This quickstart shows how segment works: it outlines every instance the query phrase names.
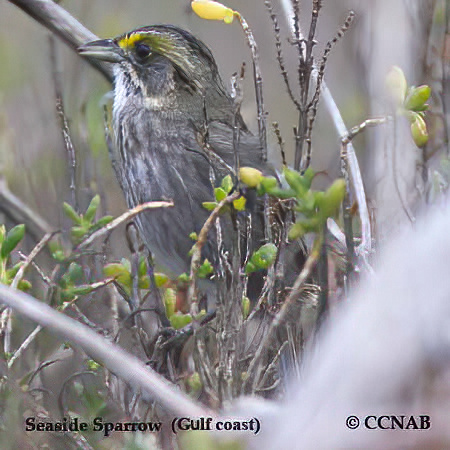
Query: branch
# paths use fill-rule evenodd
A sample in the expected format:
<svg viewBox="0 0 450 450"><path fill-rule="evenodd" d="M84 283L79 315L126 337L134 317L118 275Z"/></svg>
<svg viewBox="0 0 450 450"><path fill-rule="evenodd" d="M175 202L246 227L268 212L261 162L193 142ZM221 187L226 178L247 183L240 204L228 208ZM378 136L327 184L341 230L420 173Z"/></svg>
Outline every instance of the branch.
<svg viewBox="0 0 450 450"><path fill-rule="evenodd" d="M43 327L47 327L53 332L78 345L90 356L97 361L101 362L106 368L136 388L144 390L153 400L157 402L170 413L177 415L196 417L215 416L211 411L193 402L189 397L173 387L163 378L138 359L85 326L48 306L27 294L14 290L7 286L0 284L0 300L14 310L38 323Z"/></svg>
<svg viewBox="0 0 450 450"><path fill-rule="evenodd" d="M25 260L19 269L13 280L11 286L13 289L17 289L17 287L24 275L25 271L39 253L52 238L57 232L52 233L47 233L41 240L34 248Z"/></svg>
<svg viewBox="0 0 450 450"><path fill-rule="evenodd" d="M235 200L240 197L240 191L236 191L222 200L214 209L204 224L198 236L197 242L194 246L191 260L190 273L191 284L190 284L188 296L188 301L190 304L190 311L192 316L195 317L198 313L198 300L195 291L195 280L196 274L200 266L201 254L201 250L204 244L206 243L208 234L224 206L231 203Z"/></svg>
<svg viewBox="0 0 450 450"><path fill-rule="evenodd" d="M148 209L152 209L169 207L173 206L173 202L155 201L141 204L130 210L126 212L92 234L86 239L80 243L80 244L75 250L79 250L87 247L96 239L102 236L115 228L124 222L134 217L138 214Z"/></svg>
<svg viewBox="0 0 450 450"><path fill-rule="evenodd" d="M90 41L96 40L99 38L86 28L64 9L60 6L51 0L8 0L18 7L61 39L70 47L76 51L78 47ZM110 83L113 79L113 72L111 64L97 61L98 60L88 58L88 62L104 76Z"/></svg>
<svg viewBox="0 0 450 450"><path fill-rule="evenodd" d="M372 235L370 219L366 199L365 192L360 169L353 145L350 141L347 147L347 155L349 170L356 198L361 226L361 242L358 248L358 253L365 263L368 255L372 252ZM323 99L326 107L333 121L336 130L341 140L347 136L348 132L341 114L331 93L324 80L321 87ZM292 34L295 35L294 20L293 22L294 12L292 6L289 1L283 0L281 3ZM313 71L313 76L317 77L317 71Z"/></svg>

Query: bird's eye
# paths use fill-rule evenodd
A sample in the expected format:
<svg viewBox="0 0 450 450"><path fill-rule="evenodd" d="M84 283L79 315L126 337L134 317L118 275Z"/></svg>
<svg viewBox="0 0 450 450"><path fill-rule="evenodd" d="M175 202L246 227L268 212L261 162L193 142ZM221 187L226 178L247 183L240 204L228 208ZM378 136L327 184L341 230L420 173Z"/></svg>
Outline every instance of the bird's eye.
<svg viewBox="0 0 450 450"><path fill-rule="evenodd" d="M136 56L140 59L144 59L149 55L151 51L149 46L145 44L139 43L138 42L135 46L135 50Z"/></svg>

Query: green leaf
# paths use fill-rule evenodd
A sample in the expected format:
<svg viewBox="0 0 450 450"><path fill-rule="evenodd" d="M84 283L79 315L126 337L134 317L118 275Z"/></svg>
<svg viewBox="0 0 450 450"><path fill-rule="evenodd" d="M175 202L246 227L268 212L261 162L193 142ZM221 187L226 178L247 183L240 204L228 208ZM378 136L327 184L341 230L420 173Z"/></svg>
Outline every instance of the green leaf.
<svg viewBox="0 0 450 450"><path fill-rule="evenodd" d="M25 292L30 290L32 286L32 284L27 280L23 279L19 281L18 285L18 289Z"/></svg>
<svg viewBox="0 0 450 450"><path fill-rule="evenodd" d="M20 262L16 264L11 268L6 271L6 279L9 280L13 280L20 268L24 263L22 260L21 262Z"/></svg>
<svg viewBox="0 0 450 450"><path fill-rule="evenodd" d="M56 251L52 253L52 256L56 261L61 262L65 259L65 255L63 251L64 250L56 250Z"/></svg>
<svg viewBox="0 0 450 450"><path fill-rule="evenodd" d="M102 366L95 361L91 359L90 359L86 361L86 363L88 370L92 371L96 371L100 369L101 367Z"/></svg>
<svg viewBox="0 0 450 450"><path fill-rule="evenodd" d="M213 273L213 267L209 260L207 259L205 259L202 264L199 268L197 272L197 276L202 279L206 278L211 274Z"/></svg>
<svg viewBox="0 0 450 450"><path fill-rule="evenodd" d="M139 259L138 274L140 276L142 276L147 275L148 271L148 267L147 260L145 257L146 256L141 255Z"/></svg>
<svg viewBox="0 0 450 450"><path fill-rule="evenodd" d="M69 267L67 273L68 277L72 283L73 284L78 283L84 280L84 275L83 268L78 264L74 262L72 262Z"/></svg>
<svg viewBox="0 0 450 450"><path fill-rule="evenodd" d="M289 231L288 236L289 240L294 240L303 237L306 233L313 232L320 232L324 224L320 217L316 215L317 216L294 223Z"/></svg>
<svg viewBox="0 0 450 450"><path fill-rule="evenodd" d="M283 171L284 176L286 180L289 185L295 192L299 196L303 196L311 187L312 181L314 177L315 173L312 169L308 168L303 176L298 172L285 167Z"/></svg>
<svg viewBox="0 0 450 450"><path fill-rule="evenodd" d="M198 239L198 234L196 232L192 232L189 234L189 238L194 241L197 241Z"/></svg>
<svg viewBox="0 0 450 450"><path fill-rule="evenodd" d="M202 389L203 385L200 376L198 372L194 372L191 376L188 377L186 381L190 391L197 392L198 392Z"/></svg>
<svg viewBox="0 0 450 450"><path fill-rule="evenodd" d="M232 179L230 175L228 175L222 179L221 188L227 193L225 194L229 194L233 187L233 183Z"/></svg>
<svg viewBox="0 0 450 450"><path fill-rule="evenodd" d="M83 226L75 226L71 228L71 236L76 240L80 239L85 236L85 234L89 231L87 227Z"/></svg>
<svg viewBox="0 0 450 450"><path fill-rule="evenodd" d="M303 195L298 197L297 205L295 207L296 210L302 213L307 216L315 215L316 209L317 193L310 190L305 191Z"/></svg>
<svg viewBox="0 0 450 450"><path fill-rule="evenodd" d="M227 193L223 189L219 187L214 189L215 194L215 198L218 203L227 197Z"/></svg>
<svg viewBox="0 0 450 450"><path fill-rule="evenodd" d="M250 300L248 297L244 296L242 299L242 309L243 319L245 320L248 316L250 311L250 307L251 305Z"/></svg>
<svg viewBox="0 0 450 450"><path fill-rule="evenodd" d="M278 187L278 182L276 178L274 177L262 177L260 184L261 187L264 192L270 193L273 189Z"/></svg>
<svg viewBox="0 0 450 450"><path fill-rule="evenodd" d="M138 282L138 287L141 289L149 289L150 287L150 279L149 275L142 275L144 276L140 276Z"/></svg>
<svg viewBox="0 0 450 450"><path fill-rule="evenodd" d="M88 223L92 223L93 220L96 214L98 208L100 204L100 197L98 194L93 197L83 217Z"/></svg>
<svg viewBox="0 0 450 450"><path fill-rule="evenodd" d="M6 233L6 230L5 225L2 224L0 227L0 244L3 243Z"/></svg>
<svg viewBox="0 0 450 450"><path fill-rule="evenodd" d="M424 107L426 102L429 98L431 94L431 88L427 85L422 85L422 86L411 88L409 93L404 103L405 109L414 111L419 110Z"/></svg>
<svg viewBox="0 0 450 450"><path fill-rule="evenodd" d="M411 133L414 141L417 146L420 147L424 146L428 141L428 133L426 124L424 120L421 115L417 114L415 120L411 125Z"/></svg>
<svg viewBox="0 0 450 450"><path fill-rule="evenodd" d="M82 219L80 215L74 210L72 206L65 202L63 202L63 211L66 216L73 221L73 223L80 225L82 224Z"/></svg>
<svg viewBox="0 0 450 450"><path fill-rule="evenodd" d="M243 211L245 210L246 202L246 198L243 196L242 196L237 199L233 201L233 207L238 211Z"/></svg>
<svg viewBox="0 0 450 450"><path fill-rule="evenodd" d="M187 273L183 273L177 277L177 281L181 282L182 283L186 283L190 282L190 277Z"/></svg>
<svg viewBox="0 0 450 450"><path fill-rule="evenodd" d="M315 171L309 167L305 172L303 175L303 179L306 187L309 189L311 188L312 182L315 176Z"/></svg>
<svg viewBox="0 0 450 450"><path fill-rule="evenodd" d="M103 272L106 277L111 277L116 279L117 281L125 286L130 287L132 282L131 275L129 271L123 264L119 263L111 263L103 267Z"/></svg>
<svg viewBox="0 0 450 450"><path fill-rule="evenodd" d="M260 270L250 261L246 264L245 272L247 275L257 271Z"/></svg>
<svg viewBox="0 0 450 450"><path fill-rule="evenodd" d="M174 314L169 318L169 319L173 328L178 329L180 329L192 322L192 317L188 314L183 314L179 312L178 312Z"/></svg>
<svg viewBox="0 0 450 450"><path fill-rule="evenodd" d="M258 270L266 269L272 265L275 261L278 249L273 243L269 243L260 247L251 257L249 262L246 267L246 273L248 274Z"/></svg>
<svg viewBox="0 0 450 450"><path fill-rule="evenodd" d="M3 259L7 258L23 238L25 233L25 224L19 224L13 228L7 233L6 237L3 242L1 248L1 256Z"/></svg>
<svg viewBox="0 0 450 450"><path fill-rule="evenodd" d="M276 257L277 251L277 247L273 243L269 243L260 247L257 252L255 252L252 258L252 262L258 267L262 269L266 269L267 268L274 263Z"/></svg>
<svg viewBox="0 0 450 450"><path fill-rule="evenodd" d="M165 285L168 282L169 278L168 276L163 273L155 273L154 276L156 287L160 288L161 287Z"/></svg>
<svg viewBox="0 0 450 450"><path fill-rule="evenodd" d="M69 295L71 294L75 296L84 295L86 295L90 293L94 290L90 285L82 285L74 287L68 289L67 291Z"/></svg>
<svg viewBox="0 0 450 450"><path fill-rule="evenodd" d="M113 216L107 215L102 217L101 217L94 225L96 229L99 229L105 226L111 222L112 222L113 218Z"/></svg>
<svg viewBox="0 0 450 450"><path fill-rule="evenodd" d="M292 189L284 189L277 187L270 189L269 194L280 199L286 199L295 198L296 194L294 190ZM264 194L264 192L258 192L259 195Z"/></svg>
<svg viewBox="0 0 450 450"><path fill-rule="evenodd" d="M165 290L164 295L164 300L166 315L169 320L175 313L176 301L176 292L173 288L169 288Z"/></svg>
<svg viewBox="0 0 450 450"><path fill-rule="evenodd" d="M217 207L218 203L216 202L203 202L202 205L204 208L210 211L212 211Z"/></svg>
<svg viewBox="0 0 450 450"><path fill-rule="evenodd" d="M345 180L341 178L334 181L332 185L325 191L324 195L321 200L320 210L323 218L325 220L329 217L335 217L338 215L340 207L342 203L345 196L346 189Z"/></svg>
<svg viewBox="0 0 450 450"><path fill-rule="evenodd" d="M284 176L287 182L291 188L295 191L297 195L302 194L304 193L306 189L305 189L302 177L298 172L285 167L283 171Z"/></svg>

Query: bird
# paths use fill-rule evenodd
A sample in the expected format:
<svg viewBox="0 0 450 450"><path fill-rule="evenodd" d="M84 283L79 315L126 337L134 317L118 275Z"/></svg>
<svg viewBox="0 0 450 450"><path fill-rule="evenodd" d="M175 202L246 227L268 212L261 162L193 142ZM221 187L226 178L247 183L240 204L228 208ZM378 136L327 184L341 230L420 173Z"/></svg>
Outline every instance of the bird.
<svg viewBox="0 0 450 450"><path fill-rule="evenodd" d="M112 164L128 205L132 208L145 202L160 200L173 200L174 207L142 213L135 219L142 238L157 263L175 277L189 271L189 252L194 244L189 234L199 232L210 214L201 204L214 199L214 186L233 171L235 152L233 141L234 126L239 129L238 150L240 165L254 167L267 174L274 174L273 168L263 158L259 138L251 133L225 87L212 52L205 44L189 32L174 25L153 25L138 28L114 38L89 42L79 48L79 54L114 64L114 96L112 112L113 145L110 149ZM264 220L260 201L250 213L252 217L252 245L255 249L264 242ZM216 233L212 229L207 243L202 250L202 255L217 265L218 254ZM231 230L224 230L224 247L229 243Z"/></svg>
<svg viewBox="0 0 450 450"><path fill-rule="evenodd" d="M237 150L240 167L254 167L266 175L277 176L273 166L264 158L259 137L251 133L231 96L225 88L212 52L204 43L188 31L173 25L152 25L138 28L114 38L89 42L78 48L80 54L113 64L114 78L114 98L112 112L114 143L110 152L113 167L129 208L151 201L172 200L174 207L140 213L135 219L142 238L157 264L173 277L190 271L190 251L193 245L192 233L199 233L210 213L202 204L214 200L214 189L226 175L231 175L237 180L234 165ZM241 231L250 229L249 233L241 233L242 260L268 241L263 199L246 190L248 207L240 227ZM232 244L233 222L222 217L220 248L216 229L212 229L202 250L202 257L208 259L216 270L219 263L219 252L232 258ZM286 245L281 258L288 269L280 276L283 286L292 285L305 260L304 247L297 242ZM264 282L264 273L259 272L249 276L247 294L251 301L257 301ZM205 296L214 297L214 285L201 279ZM233 144L237 127L238 132L237 147ZM278 217L286 218L286 214L278 209Z"/></svg>

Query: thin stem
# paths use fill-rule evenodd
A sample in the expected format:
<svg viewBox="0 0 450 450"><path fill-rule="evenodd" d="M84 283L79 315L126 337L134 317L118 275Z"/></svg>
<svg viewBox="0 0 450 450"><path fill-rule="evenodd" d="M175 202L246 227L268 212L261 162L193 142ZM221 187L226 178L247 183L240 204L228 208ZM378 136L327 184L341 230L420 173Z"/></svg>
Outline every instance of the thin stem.
<svg viewBox="0 0 450 450"><path fill-rule="evenodd" d="M144 211L149 209L153 209L169 207L173 207L173 202L156 201L144 203L133 208L126 212L109 223L105 226L96 231L78 245L78 247L74 250L79 250L83 249L87 247L95 240L109 232L124 222L131 219L140 213Z"/></svg>
<svg viewBox="0 0 450 450"><path fill-rule="evenodd" d="M266 119L266 114L264 110L262 83L262 76L259 63L259 59L258 48L252 32L243 16L236 12L235 15L239 20L242 28L247 39L248 44L251 50L253 68L256 102L257 106L258 128L262 157L263 161L267 161L267 142Z"/></svg>
<svg viewBox="0 0 450 450"><path fill-rule="evenodd" d="M196 274L200 266L201 256L201 251L204 244L206 243L208 234L225 205L230 204L240 196L240 192L236 191L219 202L204 224L200 232L196 243L193 248L190 270L190 277L191 283L189 287L188 298L188 303L190 306L191 315L194 317L198 315L198 300L195 287Z"/></svg>

